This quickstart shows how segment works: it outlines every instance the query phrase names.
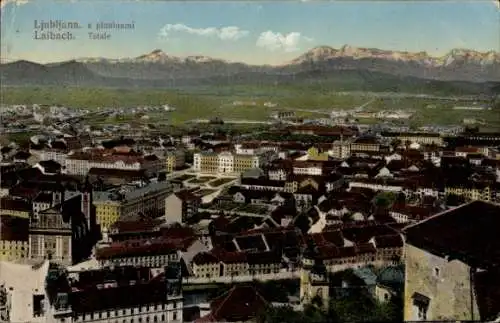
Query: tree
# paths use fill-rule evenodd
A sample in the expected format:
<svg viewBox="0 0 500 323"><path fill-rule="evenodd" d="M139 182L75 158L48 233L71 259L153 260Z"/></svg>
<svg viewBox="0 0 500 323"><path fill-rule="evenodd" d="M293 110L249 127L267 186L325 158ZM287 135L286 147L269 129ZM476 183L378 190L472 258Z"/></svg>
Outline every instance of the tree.
<svg viewBox="0 0 500 323"><path fill-rule="evenodd" d="M373 199L373 203L376 208L380 208L384 209L386 208L390 208L396 199L396 197L394 193L390 192L380 192L380 193L376 195Z"/></svg>
<svg viewBox="0 0 500 323"><path fill-rule="evenodd" d="M311 301L311 304L319 308L322 308L324 304L323 305L323 300L319 295L315 295Z"/></svg>
<svg viewBox="0 0 500 323"><path fill-rule="evenodd" d="M294 311L293 307L287 306L282 307L272 307L258 313L256 320L260 323L298 323L311 322L305 317L304 313Z"/></svg>

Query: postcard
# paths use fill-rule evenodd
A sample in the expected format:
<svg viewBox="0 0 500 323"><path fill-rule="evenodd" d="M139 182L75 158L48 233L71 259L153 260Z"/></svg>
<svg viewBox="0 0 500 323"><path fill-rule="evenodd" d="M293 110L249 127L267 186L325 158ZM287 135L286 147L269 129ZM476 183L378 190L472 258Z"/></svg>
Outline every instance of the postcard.
<svg viewBox="0 0 500 323"><path fill-rule="evenodd" d="M500 13L499 0L423 1L249 1L1 0L0 125L0 322L113 322L117 323L174 322L348 322L463 321L500 322Z"/></svg>

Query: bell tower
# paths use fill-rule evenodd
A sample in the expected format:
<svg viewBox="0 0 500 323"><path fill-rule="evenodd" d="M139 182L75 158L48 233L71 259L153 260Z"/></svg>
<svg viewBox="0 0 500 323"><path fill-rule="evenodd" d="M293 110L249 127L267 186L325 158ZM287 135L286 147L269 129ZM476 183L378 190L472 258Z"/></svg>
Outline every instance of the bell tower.
<svg viewBox="0 0 500 323"><path fill-rule="evenodd" d="M91 231L94 227L95 223L95 219L92 219L95 215L93 211L93 205L92 186L90 182L89 177L87 176L84 183L81 187L80 191L82 196L81 201L81 211L85 218L87 224L87 228Z"/></svg>
<svg viewBox="0 0 500 323"><path fill-rule="evenodd" d="M329 303L329 285L328 272L326 267L321 259L319 252L313 241L308 241L308 246L303 255L300 283L300 301L302 305L311 304L317 305L324 308L327 308Z"/></svg>

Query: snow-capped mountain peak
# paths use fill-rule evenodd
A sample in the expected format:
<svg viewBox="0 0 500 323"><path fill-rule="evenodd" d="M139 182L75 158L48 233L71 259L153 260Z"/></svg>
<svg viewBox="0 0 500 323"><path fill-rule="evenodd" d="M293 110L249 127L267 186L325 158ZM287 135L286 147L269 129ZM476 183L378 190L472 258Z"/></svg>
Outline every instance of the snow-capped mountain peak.
<svg viewBox="0 0 500 323"><path fill-rule="evenodd" d="M466 61L475 64L485 65L497 63L500 63L500 53L491 51L483 53L473 50L457 48L452 50L445 55L440 57L434 57L423 51L417 52L383 50L375 48L366 48L356 47L348 45L344 45L340 49L324 46L314 48L288 63L293 65L305 63L318 62L330 60L336 58L349 58L354 60L363 59L380 59L392 61L408 62L412 62L423 65L442 66L446 66L456 61Z"/></svg>
<svg viewBox="0 0 500 323"><path fill-rule="evenodd" d="M159 49L156 49L151 52L150 53L139 56L133 59L131 59L132 61L150 63L160 63L172 61L180 61L180 58L166 54L166 53Z"/></svg>

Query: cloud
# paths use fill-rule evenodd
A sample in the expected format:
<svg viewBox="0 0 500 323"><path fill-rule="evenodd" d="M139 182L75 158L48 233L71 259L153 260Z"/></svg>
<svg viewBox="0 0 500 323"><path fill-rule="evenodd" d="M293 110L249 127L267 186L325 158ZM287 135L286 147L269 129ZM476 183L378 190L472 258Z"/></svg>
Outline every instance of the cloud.
<svg viewBox="0 0 500 323"><path fill-rule="evenodd" d="M28 0L0 0L0 8L2 8L6 6L6 5L10 3L14 4L18 6L23 5L29 2Z"/></svg>
<svg viewBox="0 0 500 323"><path fill-rule="evenodd" d="M256 42L256 46L264 48L271 51L275 51L282 50L286 52L292 52L300 50L299 44L305 41L309 42L314 39L307 37L303 36L300 32L291 32L287 34L283 34L278 32L274 32L269 30L261 33Z"/></svg>
<svg viewBox="0 0 500 323"><path fill-rule="evenodd" d="M195 28L182 24L167 24L160 29L159 36L163 38L169 38L170 34L174 32L182 32L194 35L208 37L216 37L222 40L232 40L230 41L238 40L248 35L250 31L243 30L236 26L230 26L219 28L212 27L202 28Z"/></svg>

